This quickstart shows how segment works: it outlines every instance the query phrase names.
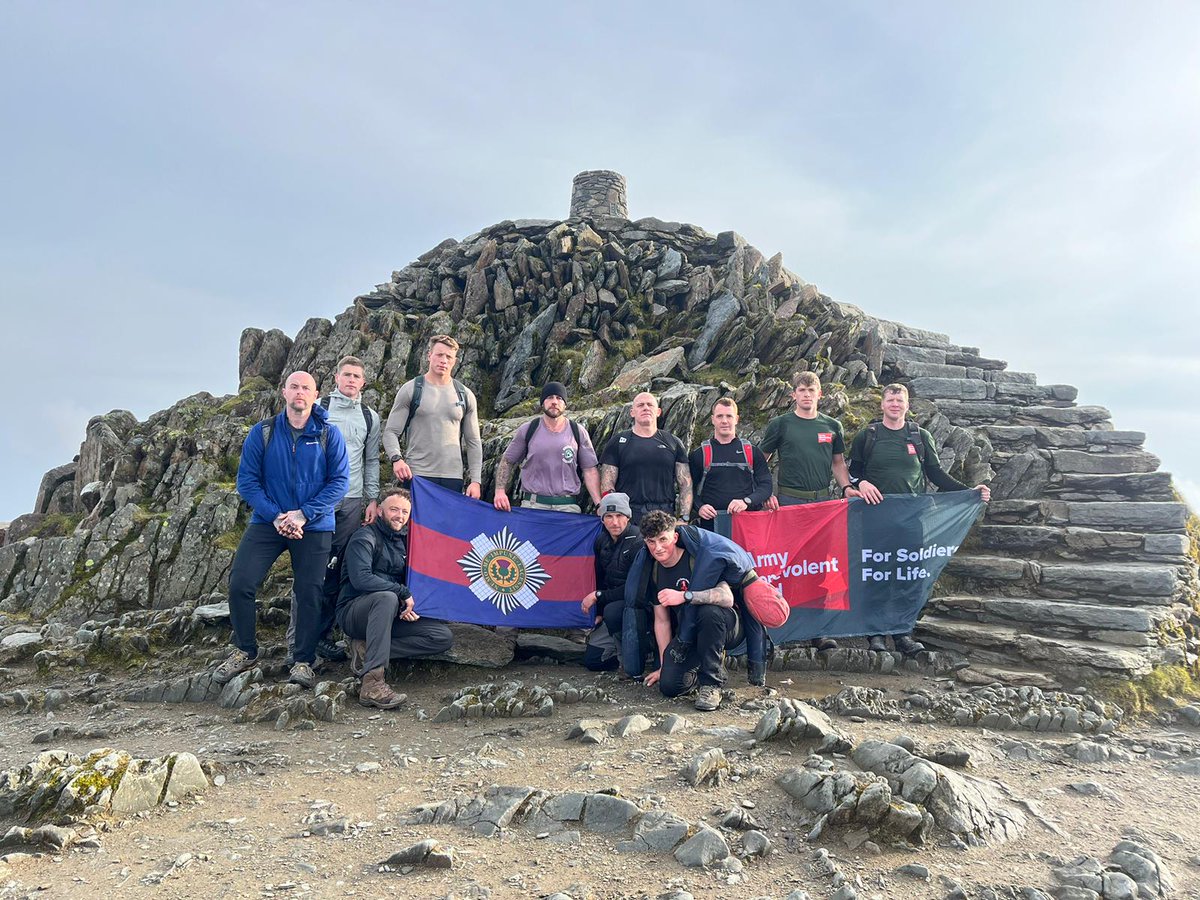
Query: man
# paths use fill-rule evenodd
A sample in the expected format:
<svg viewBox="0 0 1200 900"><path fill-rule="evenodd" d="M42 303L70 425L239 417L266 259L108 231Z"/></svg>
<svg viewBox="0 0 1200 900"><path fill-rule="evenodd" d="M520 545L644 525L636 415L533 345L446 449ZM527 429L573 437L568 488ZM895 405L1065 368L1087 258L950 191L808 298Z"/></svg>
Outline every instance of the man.
<svg viewBox="0 0 1200 900"><path fill-rule="evenodd" d="M771 496L772 482L765 455L736 434L739 420L737 403L731 398L725 397L717 400L712 411L713 436L688 456L700 527L712 531L717 514L762 509Z"/></svg>
<svg viewBox="0 0 1200 900"><path fill-rule="evenodd" d="M548 382L541 392L542 415L520 426L497 465L494 505L497 510L508 511L512 508L507 492L513 467L521 466L522 507L581 513L577 495L585 484L594 504L600 501L598 460L588 431L566 417L567 391L562 383Z"/></svg>
<svg viewBox="0 0 1200 900"><path fill-rule="evenodd" d="M327 422L337 427L345 442L349 465L349 490L336 508L330 560L325 577L322 610L322 628L317 646L317 656L336 662L344 661L347 655L330 637L340 584L340 573L346 545L355 531L363 524L371 524L376 518L378 509L381 420L379 414L362 402L362 390L365 383L365 368L361 358L347 356L338 362L335 378L335 389L319 403L328 413ZM287 636L289 648L294 650L296 603L293 596L291 615Z"/></svg>
<svg viewBox="0 0 1200 900"><path fill-rule="evenodd" d="M645 513L651 510L674 511L683 522L689 518L692 506L692 481L685 450L679 439L669 433L658 429L659 403L652 393L644 392L635 396L631 408L633 428L613 436L605 447L601 460L601 494L616 490L630 497L633 524L638 524Z"/></svg>
<svg viewBox="0 0 1200 900"><path fill-rule="evenodd" d="M770 420L759 448L768 455L778 454L778 496L768 501L771 506L803 505L832 499L830 492L831 478L843 490L850 480L844 456L844 432L840 421L819 412L818 405L822 392L819 379L814 373L805 371L793 375L793 410ZM831 638L819 637L810 642L819 651L829 651L837 648L837 642Z"/></svg>
<svg viewBox="0 0 1200 900"><path fill-rule="evenodd" d="M881 402L882 420L870 424L855 436L851 449L850 475L854 485L844 491L846 497L859 497L869 504L879 504L889 494L920 494L926 491L926 479L942 491L979 490L985 503L990 500L990 489L982 484L970 488L943 471L934 441L927 430L906 419L909 408L908 388L900 383L884 386ZM926 649L909 632L892 636L896 651L912 656ZM869 637L869 649L881 652L887 648L883 634Z"/></svg>
<svg viewBox="0 0 1200 900"><path fill-rule="evenodd" d="M622 653L628 673L638 676L644 659L637 643L635 608L649 611L661 666L645 678L645 685L658 684L663 695L672 698L697 687L696 709L710 712L719 708L726 675L723 663L725 652L736 647L747 636L748 674L752 684L765 684L765 661L758 650L764 647L762 626L735 608L735 593L775 590L757 577L750 555L728 539L692 526L679 526L670 514L656 509L647 513L640 526L645 549L637 555L626 579Z"/></svg>
<svg viewBox="0 0 1200 900"><path fill-rule="evenodd" d="M585 614L594 614L596 626L590 635L584 658L584 666L593 671L605 671L617 668L623 621L625 581L632 562L642 545L639 529L630 523L631 510L628 496L614 491L602 498L597 505L597 514L601 516L604 529L597 537L593 548L597 589L582 599L581 608ZM648 632L648 623L644 617L638 632Z"/></svg>
<svg viewBox="0 0 1200 900"><path fill-rule="evenodd" d="M320 636L323 583L335 524L334 509L349 488L349 466L344 441L338 429L328 423L326 410L314 405L317 397L316 382L309 373L299 371L288 375L282 393L286 406L283 412L252 427L244 442L237 477L238 492L252 509L252 516L235 556L229 579L229 604L235 650L216 669L212 678L221 684L257 664L255 595L272 564L285 549L291 554L295 600L295 650L289 680L309 689L316 683L313 668L317 641Z"/></svg>
<svg viewBox="0 0 1200 900"><path fill-rule="evenodd" d="M347 546L337 610L338 625L351 640L351 670L363 679L358 699L363 706L392 710L404 703L405 696L396 694L385 681L385 670L389 660L418 658L443 653L452 646L452 634L446 623L421 617L416 611L414 599L405 583L407 568L407 550L403 531L411 515L411 500L408 491L391 487L384 493L378 519L355 532Z"/></svg>
<svg viewBox="0 0 1200 900"><path fill-rule="evenodd" d="M382 441L395 476L402 485L408 483L415 474L457 492L463 492L463 445L466 451L466 464L470 480L465 489L466 496L479 499L481 494L482 452L476 396L452 375L459 348L458 341L447 335L435 335L429 340L427 372L406 383L399 390L385 426ZM400 452L400 438L405 437L407 459Z"/></svg>

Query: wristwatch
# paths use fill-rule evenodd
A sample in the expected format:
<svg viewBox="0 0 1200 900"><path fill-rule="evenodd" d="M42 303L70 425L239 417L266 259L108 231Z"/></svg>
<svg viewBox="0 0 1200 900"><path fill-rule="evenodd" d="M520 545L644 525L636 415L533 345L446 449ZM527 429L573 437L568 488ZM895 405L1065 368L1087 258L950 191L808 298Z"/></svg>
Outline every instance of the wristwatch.
<svg viewBox="0 0 1200 900"><path fill-rule="evenodd" d="M694 598L694 593L690 590L684 591L684 598L685 602L692 602Z"/></svg>
<svg viewBox="0 0 1200 900"><path fill-rule="evenodd" d="M747 496L747 497L742 498L748 509L752 503L752 498Z"/></svg>
<svg viewBox="0 0 1200 900"><path fill-rule="evenodd" d="M389 462L394 463L402 459L402 455L398 453L389 456Z"/></svg>

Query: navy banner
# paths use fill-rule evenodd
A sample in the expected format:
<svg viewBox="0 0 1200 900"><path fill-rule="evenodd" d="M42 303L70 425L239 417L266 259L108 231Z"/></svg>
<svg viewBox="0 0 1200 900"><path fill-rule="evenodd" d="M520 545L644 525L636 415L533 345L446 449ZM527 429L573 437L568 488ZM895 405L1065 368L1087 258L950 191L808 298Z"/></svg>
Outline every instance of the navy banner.
<svg viewBox="0 0 1200 900"><path fill-rule="evenodd" d="M786 625L771 631L772 640L778 642L910 632L929 596L934 582L968 533L984 504L977 490L920 495L887 495L881 504L870 505L858 499L780 508L777 512L741 513L732 516L732 538L754 556L756 572L781 589L792 610Z"/></svg>

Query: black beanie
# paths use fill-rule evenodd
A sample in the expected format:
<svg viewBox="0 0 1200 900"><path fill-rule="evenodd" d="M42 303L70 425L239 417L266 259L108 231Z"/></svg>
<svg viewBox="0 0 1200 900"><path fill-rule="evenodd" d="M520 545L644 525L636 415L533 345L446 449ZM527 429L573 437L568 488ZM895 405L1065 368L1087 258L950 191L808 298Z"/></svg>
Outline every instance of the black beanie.
<svg viewBox="0 0 1200 900"><path fill-rule="evenodd" d="M543 387L539 403L544 402L547 397L554 396L558 396L562 398L565 404L567 400L567 389L562 383L556 382L549 382Z"/></svg>

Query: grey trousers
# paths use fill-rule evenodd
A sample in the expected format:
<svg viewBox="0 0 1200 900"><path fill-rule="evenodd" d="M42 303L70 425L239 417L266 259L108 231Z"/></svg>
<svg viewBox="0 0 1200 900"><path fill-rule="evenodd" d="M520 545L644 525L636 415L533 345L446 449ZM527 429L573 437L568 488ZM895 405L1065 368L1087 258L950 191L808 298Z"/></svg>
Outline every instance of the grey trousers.
<svg viewBox="0 0 1200 900"><path fill-rule="evenodd" d="M364 671L370 671L387 665L390 660L426 657L444 652L452 646L452 634L447 624L438 620L421 618L414 622L403 621L396 616L401 604L395 592L379 591L357 597L342 613L339 623L346 636L353 640L365 640L367 647Z"/></svg>

